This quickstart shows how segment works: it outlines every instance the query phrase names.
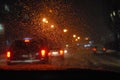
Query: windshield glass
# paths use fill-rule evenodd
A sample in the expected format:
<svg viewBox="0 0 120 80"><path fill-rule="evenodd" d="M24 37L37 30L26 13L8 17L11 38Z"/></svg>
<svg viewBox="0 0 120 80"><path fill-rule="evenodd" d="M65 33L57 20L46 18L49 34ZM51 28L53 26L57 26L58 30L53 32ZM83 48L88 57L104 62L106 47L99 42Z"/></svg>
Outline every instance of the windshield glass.
<svg viewBox="0 0 120 80"><path fill-rule="evenodd" d="M118 1L116 0L0 0L0 69L4 69L21 70L26 70L30 68L30 70L36 69L40 70L44 68L44 69L48 70L49 69L66 69L70 68L77 69L75 68L86 69L105 70L116 71L120 72L120 5ZM19 49L28 50L25 52L30 54L24 56L22 51L16 52L22 55L14 55L16 56L12 55L15 54L16 50L21 50ZM9 51L9 49L13 48L14 46L14 48L13 52ZM30 53L35 50L34 55ZM13 67L10 65L14 63ZM16 42L15 41L15 40L21 40ZM36 64L37 61L40 64ZM26 65L23 64L25 61ZM57 49L59 51L54 51ZM32 63L34 64L28 64L30 63L28 62ZM21 62L23 63L18 63ZM46 64L41 64L44 63Z"/></svg>

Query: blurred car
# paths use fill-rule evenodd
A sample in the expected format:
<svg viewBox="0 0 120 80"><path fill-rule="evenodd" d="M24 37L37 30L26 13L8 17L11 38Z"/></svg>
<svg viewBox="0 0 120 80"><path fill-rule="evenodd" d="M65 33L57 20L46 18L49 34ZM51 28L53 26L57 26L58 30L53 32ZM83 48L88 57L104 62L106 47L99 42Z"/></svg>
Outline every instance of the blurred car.
<svg viewBox="0 0 120 80"><path fill-rule="evenodd" d="M96 46L92 47L92 49L93 53L99 53L97 54L101 53L99 54L106 53L107 49L105 47L101 46Z"/></svg>
<svg viewBox="0 0 120 80"><path fill-rule="evenodd" d="M32 63L36 62L34 63L38 62L47 63L48 61L48 51L50 50L47 50L47 46L45 45L44 44L44 43L40 41L41 43L36 42L38 41L26 40L15 40L11 45L7 51L7 64L20 63Z"/></svg>
<svg viewBox="0 0 120 80"><path fill-rule="evenodd" d="M50 48L49 57L57 57L63 59L64 59L64 53L67 52L63 50L65 49L57 48L52 48L51 50Z"/></svg>

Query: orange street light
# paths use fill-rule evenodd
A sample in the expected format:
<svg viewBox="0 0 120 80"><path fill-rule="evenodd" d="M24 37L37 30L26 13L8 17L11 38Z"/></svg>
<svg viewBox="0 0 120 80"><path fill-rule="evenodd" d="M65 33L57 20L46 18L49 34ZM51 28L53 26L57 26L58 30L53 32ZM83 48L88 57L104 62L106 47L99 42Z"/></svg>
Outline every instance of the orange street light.
<svg viewBox="0 0 120 80"><path fill-rule="evenodd" d="M45 22L46 20L46 18L43 18L42 21Z"/></svg>
<svg viewBox="0 0 120 80"><path fill-rule="evenodd" d="M85 40L88 40L90 38L86 37Z"/></svg>
<svg viewBox="0 0 120 80"><path fill-rule="evenodd" d="M44 22L47 23L48 23L48 21Z"/></svg>
<svg viewBox="0 0 120 80"><path fill-rule="evenodd" d="M78 41L78 39L75 39L75 41Z"/></svg>
<svg viewBox="0 0 120 80"><path fill-rule="evenodd" d="M68 30L67 29L63 29L63 31L65 34Z"/></svg>
<svg viewBox="0 0 120 80"><path fill-rule="evenodd" d="M42 22L47 23L48 23L47 19L45 17L44 19L43 17Z"/></svg>
<svg viewBox="0 0 120 80"><path fill-rule="evenodd" d="M54 25L51 25L51 28L54 28Z"/></svg>
<svg viewBox="0 0 120 80"><path fill-rule="evenodd" d="M80 39L80 37L77 37L77 39Z"/></svg>
<svg viewBox="0 0 120 80"><path fill-rule="evenodd" d="M52 13L53 12L50 8L49 12Z"/></svg>
<svg viewBox="0 0 120 80"><path fill-rule="evenodd" d="M75 38L76 36L74 33L73 37Z"/></svg>

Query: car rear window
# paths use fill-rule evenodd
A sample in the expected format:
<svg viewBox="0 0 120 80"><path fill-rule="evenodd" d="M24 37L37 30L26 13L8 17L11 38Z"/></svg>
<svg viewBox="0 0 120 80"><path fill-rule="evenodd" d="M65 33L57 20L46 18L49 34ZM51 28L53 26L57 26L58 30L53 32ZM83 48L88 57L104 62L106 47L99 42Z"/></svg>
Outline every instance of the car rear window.
<svg viewBox="0 0 120 80"><path fill-rule="evenodd" d="M39 46L39 44L36 44L38 43L34 41L30 42L18 41L17 41L13 42L13 44L11 46L12 49L17 50L21 49L28 50L37 50Z"/></svg>

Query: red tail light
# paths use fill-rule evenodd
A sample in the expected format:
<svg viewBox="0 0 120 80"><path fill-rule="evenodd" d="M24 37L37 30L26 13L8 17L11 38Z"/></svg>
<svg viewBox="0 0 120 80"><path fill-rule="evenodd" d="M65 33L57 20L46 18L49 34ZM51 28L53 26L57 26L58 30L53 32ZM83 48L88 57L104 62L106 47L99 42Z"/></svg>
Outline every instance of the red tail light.
<svg viewBox="0 0 120 80"><path fill-rule="evenodd" d="M7 51L7 58L10 58L11 54L11 52L9 51Z"/></svg>
<svg viewBox="0 0 120 80"><path fill-rule="evenodd" d="M60 50L60 55L63 55L64 51L63 53L63 50Z"/></svg>
<svg viewBox="0 0 120 80"><path fill-rule="evenodd" d="M106 48L102 48L103 51L106 51Z"/></svg>
<svg viewBox="0 0 120 80"><path fill-rule="evenodd" d="M49 51L48 56L51 56L51 53Z"/></svg>
<svg viewBox="0 0 120 80"><path fill-rule="evenodd" d="M93 51L96 51L96 48L93 48Z"/></svg>
<svg viewBox="0 0 120 80"><path fill-rule="evenodd" d="M45 57L46 53L45 55L46 51L45 50L41 50L41 56L44 57Z"/></svg>

